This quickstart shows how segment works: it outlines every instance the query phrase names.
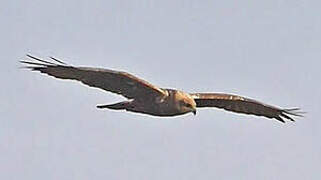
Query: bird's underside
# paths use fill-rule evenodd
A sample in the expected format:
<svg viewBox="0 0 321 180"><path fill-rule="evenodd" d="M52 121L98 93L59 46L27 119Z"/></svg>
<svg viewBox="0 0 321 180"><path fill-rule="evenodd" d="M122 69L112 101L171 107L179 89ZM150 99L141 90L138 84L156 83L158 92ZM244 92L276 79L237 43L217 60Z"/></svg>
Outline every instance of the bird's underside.
<svg viewBox="0 0 321 180"><path fill-rule="evenodd" d="M27 64L26 68L43 73L57 78L75 80L79 81L86 85L121 95L129 100L113 104L96 106L101 109L105 108L117 110L124 110L156 116L176 116L192 112L195 116L197 108L210 107L218 108L237 113L247 114L251 115L262 116L273 119L273 118L281 122L285 122L286 119L291 121L295 120L290 116L296 116L301 117L302 115L298 108L288 109L283 109L272 106L247 98L235 95L219 93L186 93L178 90L168 89L163 89L153 85L128 73L124 72L99 68L79 67L71 66L55 58L50 57L52 61L47 61L28 55L29 60L19 61L22 63Z"/></svg>

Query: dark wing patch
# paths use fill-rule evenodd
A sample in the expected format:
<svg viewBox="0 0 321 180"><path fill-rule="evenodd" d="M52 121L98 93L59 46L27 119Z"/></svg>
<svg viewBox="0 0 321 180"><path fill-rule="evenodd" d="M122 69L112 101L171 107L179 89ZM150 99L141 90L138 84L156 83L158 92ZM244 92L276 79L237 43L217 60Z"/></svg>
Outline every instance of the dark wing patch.
<svg viewBox="0 0 321 180"><path fill-rule="evenodd" d="M51 62L34 57L30 55L26 55L35 61L19 61L30 66L25 67L34 71L38 71L49 75L57 78L64 79L77 80L91 87L99 88L108 91L122 95L127 98L131 99L138 98L145 98L149 96L163 96L167 93L155 86L126 72L115 71L106 69L85 67L76 67L70 66L63 62L55 58L51 57L51 60L55 61L56 63Z"/></svg>
<svg viewBox="0 0 321 180"><path fill-rule="evenodd" d="M272 118L276 119L281 122L285 123L285 118L291 121L295 120L290 116L302 117L302 112L298 112L299 108L289 109L282 109L272 106L247 98L239 96L229 94L217 93L194 93L196 94L191 94L195 101L198 107L214 107L223 109L234 112L259 116L263 116L268 118Z"/></svg>

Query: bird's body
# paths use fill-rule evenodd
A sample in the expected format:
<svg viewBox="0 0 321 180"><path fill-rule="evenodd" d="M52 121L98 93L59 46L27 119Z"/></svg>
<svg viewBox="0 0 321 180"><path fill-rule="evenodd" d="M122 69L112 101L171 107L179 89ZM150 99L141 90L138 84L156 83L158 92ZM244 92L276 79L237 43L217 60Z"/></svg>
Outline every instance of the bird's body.
<svg viewBox="0 0 321 180"><path fill-rule="evenodd" d="M181 115L191 112L196 113L196 104L194 100L190 94L181 91L170 89L161 89L167 94L162 97L147 97L139 98L114 104L108 105L100 105L96 107L101 108L106 108L118 110L125 110L133 112L142 113L151 115L156 116L160 116L165 117Z"/></svg>
<svg viewBox="0 0 321 180"><path fill-rule="evenodd" d="M295 120L290 116L302 116L297 108L291 109L283 109L272 106L247 98L235 95L220 93L187 93L179 90L159 88L126 72L98 68L78 67L70 66L55 58L50 58L58 63L55 63L47 61L28 55L26 56L36 61L20 61L31 66L26 66L34 71L38 71L60 79L68 79L81 81L83 83L92 87L98 88L121 95L129 100L113 104L96 106L102 109L107 108L117 110L125 110L133 112L146 114L164 117L181 115L192 112L195 116L197 108L208 107L215 107L238 113L248 114L277 119L281 122L285 122L286 119L293 121Z"/></svg>

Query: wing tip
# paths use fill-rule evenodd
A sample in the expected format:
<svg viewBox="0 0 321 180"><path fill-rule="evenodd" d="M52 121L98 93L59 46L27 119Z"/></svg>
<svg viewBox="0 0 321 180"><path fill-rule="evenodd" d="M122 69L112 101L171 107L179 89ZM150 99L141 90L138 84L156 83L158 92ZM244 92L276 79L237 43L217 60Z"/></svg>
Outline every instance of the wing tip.
<svg viewBox="0 0 321 180"><path fill-rule="evenodd" d="M54 57L50 56L49 58L57 62L58 63L65 65L66 65L68 64Z"/></svg>
<svg viewBox="0 0 321 180"><path fill-rule="evenodd" d="M31 65L46 66L50 66L50 65L54 66L58 66L62 65L63 66L67 66L68 64L54 57L50 56L49 58L57 63L51 62L47 60L42 59L29 54L26 54L26 57L32 59L30 60L34 60L34 62L26 60L21 60L18 62Z"/></svg>
<svg viewBox="0 0 321 180"><path fill-rule="evenodd" d="M304 117L303 113L304 114L307 112L302 112L300 108L292 108L288 109L282 109L277 117L274 118L283 123L287 122L284 120L286 119L290 121L295 122L295 119L292 117L290 116L299 117Z"/></svg>

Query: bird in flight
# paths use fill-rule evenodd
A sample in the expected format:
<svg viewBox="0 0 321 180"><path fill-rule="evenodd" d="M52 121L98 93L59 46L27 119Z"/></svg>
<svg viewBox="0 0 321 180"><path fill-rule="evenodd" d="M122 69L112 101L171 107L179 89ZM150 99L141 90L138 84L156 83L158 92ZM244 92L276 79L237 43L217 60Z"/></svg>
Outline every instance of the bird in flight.
<svg viewBox="0 0 321 180"><path fill-rule="evenodd" d="M197 108L213 107L227 110L232 112L267 117L265 118L275 119L283 123L287 120L294 121L293 117L302 117L302 112L299 112L299 108L288 109L284 109L265 104L255 100L235 95L222 93L187 93L179 90L160 88L146 81L126 72L99 68L83 67L79 67L71 66L53 57L50 57L51 61L44 60L27 54L28 60L19 61L27 65L25 68L43 73L56 78L74 80L79 81L87 85L124 96L127 100L119 103L104 105L98 105L97 108L103 109L105 108L115 110L123 110L155 116L160 116L164 117L182 115L188 113L192 113L196 116Z"/></svg>

